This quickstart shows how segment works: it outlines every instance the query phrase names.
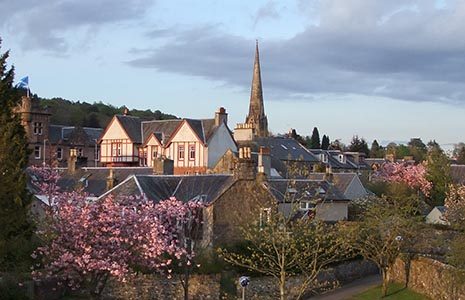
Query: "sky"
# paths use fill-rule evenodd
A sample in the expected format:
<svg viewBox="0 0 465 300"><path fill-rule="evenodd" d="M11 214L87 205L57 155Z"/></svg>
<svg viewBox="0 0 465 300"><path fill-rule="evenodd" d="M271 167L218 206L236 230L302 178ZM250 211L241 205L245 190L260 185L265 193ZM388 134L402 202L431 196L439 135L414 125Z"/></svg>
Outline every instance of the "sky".
<svg viewBox="0 0 465 300"><path fill-rule="evenodd" d="M159 110L182 117L195 118L210 118L221 105L229 112L230 128L245 120L248 109L255 45L255 40L259 41L265 108L271 133L285 133L294 127L300 135L310 135L314 126L331 138L349 142L354 134L369 141L407 141L413 137L420 137L426 142L433 139L444 145L465 141L465 0L298 0L280 1L258 0L251 1L183 0L0 0L0 23L1 51L11 50L9 62L15 66L17 79L28 74L32 92L47 98L56 97L89 102L98 101L131 108Z"/></svg>

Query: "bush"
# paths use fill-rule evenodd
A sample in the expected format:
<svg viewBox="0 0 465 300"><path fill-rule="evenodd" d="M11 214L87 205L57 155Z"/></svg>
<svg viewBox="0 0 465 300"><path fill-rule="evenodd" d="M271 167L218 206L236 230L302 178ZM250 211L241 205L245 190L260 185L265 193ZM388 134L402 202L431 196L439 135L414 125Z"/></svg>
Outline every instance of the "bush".
<svg viewBox="0 0 465 300"><path fill-rule="evenodd" d="M19 276L13 274L5 273L0 278L0 300L28 300L26 289L21 283L22 281Z"/></svg>

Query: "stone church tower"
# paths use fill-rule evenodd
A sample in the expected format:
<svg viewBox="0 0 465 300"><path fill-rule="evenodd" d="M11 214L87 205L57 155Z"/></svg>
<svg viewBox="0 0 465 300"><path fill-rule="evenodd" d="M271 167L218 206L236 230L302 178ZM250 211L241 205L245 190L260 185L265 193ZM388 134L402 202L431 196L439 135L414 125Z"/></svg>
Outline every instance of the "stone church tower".
<svg viewBox="0 0 465 300"><path fill-rule="evenodd" d="M268 130L268 123L267 118L264 111L263 94L262 87L260 66L259 55L258 40L256 43L255 61L254 62L253 75L250 100L249 113L246 118L245 124L251 124L254 130L254 135L260 137L266 137L269 135Z"/></svg>

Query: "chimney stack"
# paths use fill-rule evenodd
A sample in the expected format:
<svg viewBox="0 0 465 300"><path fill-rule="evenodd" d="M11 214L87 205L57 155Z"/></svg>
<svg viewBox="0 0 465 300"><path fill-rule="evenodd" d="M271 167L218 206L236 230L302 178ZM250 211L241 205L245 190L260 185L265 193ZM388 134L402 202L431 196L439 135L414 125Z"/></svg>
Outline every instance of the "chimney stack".
<svg viewBox="0 0 465 300"><path fill-rule="evenodd" d="M174 173L174 161L163 156L162 157L158 157L153 159L153 174L156 175L173 175Z"/></svg>
<svg viewBox="0 0 465 300"><path fill-rule="evenodd" d="M271 164L270 149L266 147L260 147L259 151L258 160L258 173L263 174L268 178L270 177L271 173Z"/></svg>
<svg viewBox="0 0 465 300"><path fill-rule="evenodd" d="M68 163L68 173L73 174L74 174L76 170L77 154L77 150L73 148L71 148L70 151L70 156L69 154L67 165Z"/></svg>
<svg viewBox="0 0 465 300"><path fill-rule="evenodd" d="M127 107L125 107L123 113L124 117L125 116L129 115L129 111Z"/></svg>
<svg viewBox="0 0 465 300"><path fill-rule="evenodd" d="M333 180L333 174L331 166L327 165L329 166L326 166L326 171L324 176L324 180L330 182L330 184Z"/></svg>
<svg viewBox="0 0 465 300"><path fill-rule="evenodd" d="M251 151L250 147L242 147L240 148L239 149L239 157L237 161L236 162L235 167L233 173L234 174L234 178L242 180L254 180L256 177L256 168L254 162L251 158Z"/></svg>
<svg viewBox="0 0 465 300"><path fill-rule="evenodd" d="M109 172L109 176L107 177L106 184L107 191L110 190L116 186L117 182L116 176L114 174L113 168L110 167Z"/></svg>
<svg viewBox="0 0 465 300"><path fill-rule="evenodd" d="M215 111L215 126L219 126L223 123L227 124L228 119L228 115L224 107L220 107L216 113Z"/></svg>

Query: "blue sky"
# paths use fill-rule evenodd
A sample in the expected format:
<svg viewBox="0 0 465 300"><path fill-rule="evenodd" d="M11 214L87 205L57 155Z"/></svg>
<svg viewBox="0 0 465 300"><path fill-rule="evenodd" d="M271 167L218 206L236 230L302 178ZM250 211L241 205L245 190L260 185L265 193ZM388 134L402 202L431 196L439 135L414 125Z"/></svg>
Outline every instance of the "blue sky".
<svg viewBox="0 0 465 300"><path fill-rule="evenodd" d="M259 39L266 111L272 133L283 133L294 127L302 135L309 135L314 125L333 139L339 138L346 142L356 133L371 142L375 138L382 141L395 140L405 141L418 136L425 141L435 139L442 144L465 141L465 1L454 0L297 0L293 1L135 0L0 0L0 36L3 40L2 50L11 49L10 61L15 65L17 76L29 75L31 90L43 97L59 97L90 102L98 101L142 109L156 109L184 117L199 118L212 117L217 107L224 106L229 113L230 127L244 120L247 111L254 53L255 39Z"/></svg>

